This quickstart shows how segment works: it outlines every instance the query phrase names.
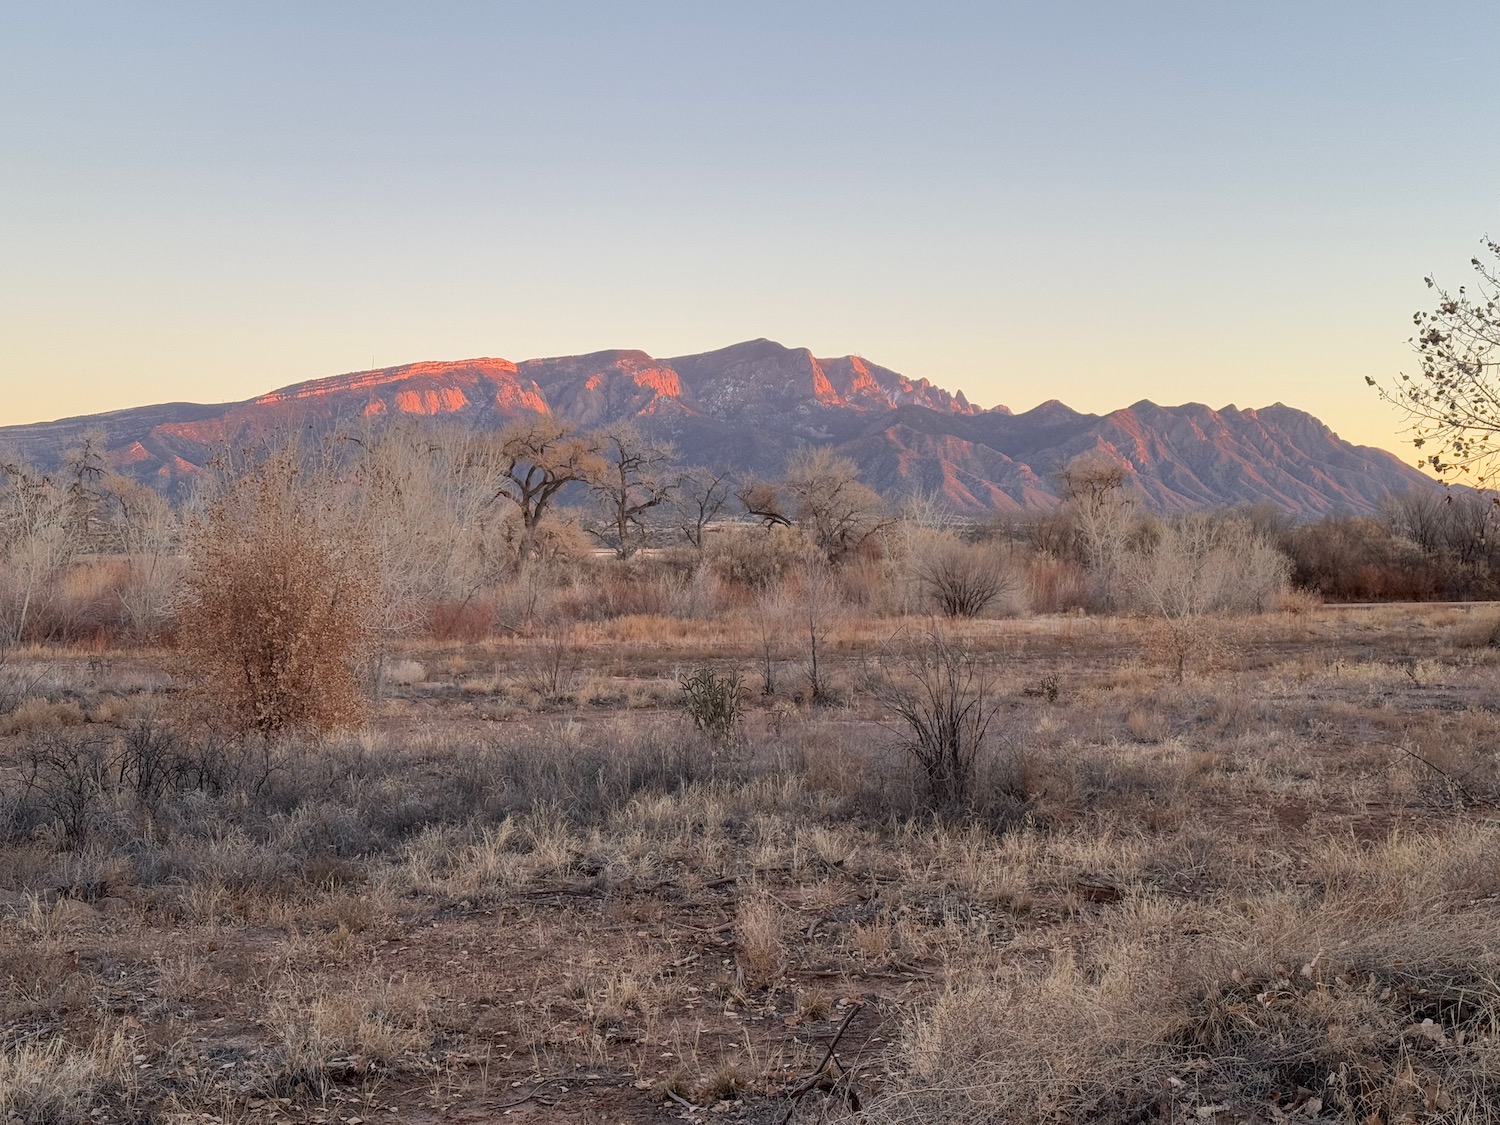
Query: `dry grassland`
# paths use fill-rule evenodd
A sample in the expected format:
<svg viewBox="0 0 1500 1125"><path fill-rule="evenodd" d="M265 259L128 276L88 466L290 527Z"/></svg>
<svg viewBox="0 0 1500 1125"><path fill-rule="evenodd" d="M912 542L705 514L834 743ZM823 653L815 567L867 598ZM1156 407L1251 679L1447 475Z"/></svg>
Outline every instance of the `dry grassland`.
<svg viewBox="0 0 1500 1125"><path fill-rule="evenodd" d="M895 625L878 619L838 622L826 654L829 701L811 707L789 643L776 696L757 694L762 647L752 622L628 618L527 639L410 647L391 660L366 729L325 743L225 744L170 734L171 684L152 653L22 650L2 670L20 699L0 725L0 1122L857 1121L879 1122L1490 1121L1500 1118L1500 849L1497 660L1484 610L1382 608L1212 620L1180 684L1150 623L1108 618L1033 618L952 625L980 652L998 699L972 816L935 820L872 687ZM729 745L713 753L679 708L678 677L701 666L744 675L746 720Z"/></svg>

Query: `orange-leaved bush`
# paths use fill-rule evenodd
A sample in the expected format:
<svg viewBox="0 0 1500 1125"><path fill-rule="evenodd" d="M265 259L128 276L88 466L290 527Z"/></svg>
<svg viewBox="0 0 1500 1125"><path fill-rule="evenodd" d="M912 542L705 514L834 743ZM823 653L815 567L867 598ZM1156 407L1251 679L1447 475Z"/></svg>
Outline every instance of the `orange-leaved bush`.
<svg viewBox="0 0 1500 1125"><path fill-rule="evenodd" d="M378 584L368 543L336 505L337 489L331 479L301 470L294 446L275 453L210 499L191 528L187 543L188 569L179 627L180 670L191 696L211 723L235 732L272 736L295 730L326 731L358 722L364 699L360 672L374 638L373 621Z"/></svg>

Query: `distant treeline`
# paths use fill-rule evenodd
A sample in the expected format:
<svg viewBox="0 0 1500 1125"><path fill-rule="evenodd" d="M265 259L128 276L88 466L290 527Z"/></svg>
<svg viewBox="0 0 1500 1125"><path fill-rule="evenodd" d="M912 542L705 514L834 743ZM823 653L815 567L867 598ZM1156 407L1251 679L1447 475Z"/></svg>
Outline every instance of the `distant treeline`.
<svg viewBox="0 0 1500 1125"><path fill-rule="evenodd" d="M416 632L478 636L525 627L554 610L575 619L605 612L707 616L742 608L785 581L801 588L826 571L840 601L875 615L1112 611L1181 619L1226 612L1260 612L1313 596L1329 601L1490 599L1500 596L1500 546L1492 532L1498 507L1488 494L1424 489L1393 496L1377 516L1333 516L1298 526L1269 503L1165 518L1145 510L1123 467L1101 453L1077 459L1059 477L1062 504L1046 513L1009 513L978 524L946 509L939 496L882 497L858 479L856 463L820 448L801 449L774 479L752 479L681 466L672 450L623 425L585 434L543 415L490 434L398 427L228 457L205 472L195 495L180 507L110 469L97 442L87 441L50 474L0 458L0 642L172 639L197 557L236 523L214 517L254 480L284 496L279 512L303 511L316 525L316 544L338 543L360 556L378 595L370 604L381 637Z"/></svg>

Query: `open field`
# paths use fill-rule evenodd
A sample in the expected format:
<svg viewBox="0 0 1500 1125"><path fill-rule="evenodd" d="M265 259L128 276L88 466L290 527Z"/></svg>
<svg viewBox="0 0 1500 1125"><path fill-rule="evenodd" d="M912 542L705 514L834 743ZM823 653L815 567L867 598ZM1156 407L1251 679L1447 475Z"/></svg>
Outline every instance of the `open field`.
<svg viewBox="0 0 1500 1125"><path fill-rule="evenodd" d="M776 692L760 694L763 641L751 621L626 618L474 644L414 644L392 657L365 729L327 742L229 743L178 732L165 656L146 650L18 649L0 671L13 698L0 725L0 1121L936 1121L1494 1121L1500 1114L1500 827L1493 608L1327 608L1195 623L1213 642L1194 646L1181 683L1151 621L1069 615L943 624L977 654L997 700L970 816L934 818L878 684L895 659L891 620L846 619L831 627L824 702L810 704L795 638L778 652ZM745 677L745 721L715 750L682 712L678 678L701 666Z"/></svg>

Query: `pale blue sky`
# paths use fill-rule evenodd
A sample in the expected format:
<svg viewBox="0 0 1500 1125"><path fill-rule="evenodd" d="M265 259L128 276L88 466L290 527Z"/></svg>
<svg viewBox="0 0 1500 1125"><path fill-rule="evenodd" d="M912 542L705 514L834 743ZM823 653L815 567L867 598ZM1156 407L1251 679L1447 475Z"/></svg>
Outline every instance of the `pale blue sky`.
<svg viewBox="0 0 1500 1125"><path fill-rule="evenodd" d="M1052 397L1095 412L1135 402L1287 403L1315 412L1347 438L1399 449L1398 421L1363 385L1411 366L1405 341L1428 271L1458 285L1483 233L1500 233L1500 92L1491 55L1500 38L1500 5L1343 3L723 4L0 4L0 425L171 399L230 400L306 378L404 361L496 355L514 359L629 346L668 356L764 335L823 354L853 353L1018 410Z"/></svg>

